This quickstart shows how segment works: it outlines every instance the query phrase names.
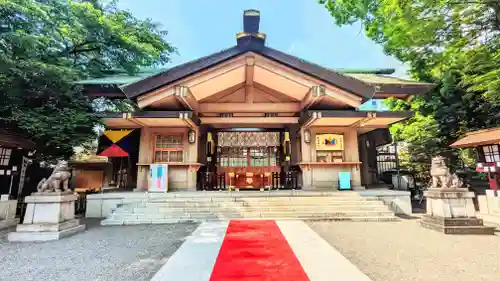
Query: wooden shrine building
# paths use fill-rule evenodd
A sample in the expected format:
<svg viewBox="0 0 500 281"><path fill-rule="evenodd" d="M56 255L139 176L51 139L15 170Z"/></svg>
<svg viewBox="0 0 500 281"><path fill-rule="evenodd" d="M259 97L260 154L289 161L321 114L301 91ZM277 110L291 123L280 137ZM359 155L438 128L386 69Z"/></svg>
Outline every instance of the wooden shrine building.
<svg viewBox="0 0 500 281"><path fill-rule="evenodd" d="M376 167L375 147L390 142L387 126L412 116L410 112L381 112L360 110L361 105L370 100L391 97L406 99L429 90L433 85L388 76L393 70L352 71L328 69L266 46L266 35L259 31L260 12L253 10L246 10L243 19L244 31L236 35L236 45L221 51L169 69L143 72L134 77L120 74L80 82L90 97L126 98L136 103L140 111L108 114L104 119L109 146L100 148L101 155L127 157L132 180L138 190L146 190L148 186L149 166L154 163L169 163L168 181L170 190L208 190L233 186L240 189L272 187L289 188L337 188L340 172L348 172L353 187L367 186L373 182L373 171ZM123 146L112 141L130 133L138 136L129 138Z"/></svg>

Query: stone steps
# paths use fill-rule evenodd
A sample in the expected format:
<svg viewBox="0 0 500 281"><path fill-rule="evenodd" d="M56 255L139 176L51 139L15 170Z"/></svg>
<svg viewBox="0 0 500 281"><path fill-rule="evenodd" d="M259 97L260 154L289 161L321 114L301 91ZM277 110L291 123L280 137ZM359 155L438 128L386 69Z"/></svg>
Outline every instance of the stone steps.
<svg viewBox="0 0 500 281"><path fill-rule="evenodd" d="M239 212L246 211L269 212L289 211L292 212L327 212L370 211L388 211L387 207L383 205L365 206L357 206L353 205L349 206L294 206L253 206L223 207L211 206L213 207L175 207L171 208L163 207L130 207L120 208L115 211L115 214L159 213L163 213L167 214L172 213L197 213L218 212L222 210L228 212L235 211Z"/></svg>
<svg viewBox="0 0 500 281"><path fill-rule="evenodd" d="M256 206L264 208L268 208L275 207L280 208L289 206L304 207L327 206L338 207L361 206L373 207L380 206L385 206L382 201L363 202L359 202L354 201L350 202L306 202L279 204L265 203L261 202L249 203L248 202L240 203L231 202L227 203L214 203L192 204L189 203L185 204L157 203L145 203L135 204L134 207L141 208L146 208L144 207L153 208L200 208L237 207L239 208L244 207ZM129 203L124 206L130 206L135 203Z"/></svg>
<svg viewBox="0 0 500 281"><path fill-rule="evenodd" d="M279 199L264 199L252 198L246 199L236 198L238 199L228 198L224 201L223 198L215 198L204 200L182 200L178 199L158 200L148 200L146 199L141 201L125 202L123 203L144 203L151 204L155 203L160 204L198 204L221 203L248 203L255 204L253 203L268 204L277 204L300 203L306 203L329 202L371 202L378 201L378 198L362 197L343 197L339 198L323 198L313 199L309 198L286 200L288 199L277 200Z"/></svg>
<svg viewBox="0 0 500 281"><path fill-rule="evenodd" d="M482 219L474 218L449 218L435 217L424 215L420 222L422 226L431 229L447 234L457 234L464 235L462 234L481 235L493 235L496 228L488 226L484 226Z"/></svg>
<svg viewBox="0 0 500 281"><path fill-rule="evenodd" d="M445 234L471 235L494 235L495 229L494 227L486 226L446 226L438 224L430 223L421 223L422 226L429 229L436 230Z"/></svg>
<svg viewBox="0 0 500 281"><path fill-rule="evenodd" d="M138 219L134 220L130 220L106 219L101 222L101 225L105 226L120 225L127 225L150 224L160 224L183 223L198 223L208 221L215 221L236 219L239 220L268 220L271 218L231 218L220 218L212 219L208 218L198 219L189 218L175 219L146 219L142 220ZM381 217L377 216L373 217L368 217L365 216L361 217L334 217L328 218L306 219L309 220L316 220L320 221L324 220L333 221L339 221L362 222L385 222L396 221L400 220L395 216L385 217ZM296 220L300 218L293 218L289 217L287 218L273 218L273 220Z"/></svg>
<svg viewBox="0 0 500 281"><path fill-rule="evenodd" d="M116 210L115 213L149 213L153 212L155 213L159 212L163 213L180 212L188 212L192 213L201 212L212 212L221 210L232 211L278 211L282 210L291 211L311 211L315 212L320 211L334 211L379 210L387 211L387 207L382 203L378 204L370 205L358 205L354 204L346 205L341 204L329 205L291 205L281 206L263 205L265 206L257 205L238 205L234 206L222 205L205 206L201 207L183 206L171 206L173 207L152 205L144 206L128 206L126 205Z"/></svg>
<svg viewBox="0 0 500 281"><path fill-rule="evenodd" d="M185 212L153 213L115 213L113 217L118 219L135 218L170 218L174 217L185 218L196 218L211 217L215 218L222 217L242 218L287 217L309 217L314 218L318 216L322 217L326 216L330 217L337 216L393 216L392 212L386 210L368 211L357 211L353 210L347 211L303 211L301 212L291 211L233 211L235 212L221 210L216 212Z"/></svg>
<svg viewBox="0 0 500 281"><path fill-rule="evenodd" d="M355 193L340 193L344 195L330 196L305 197L293 196L271 197L267 196L241 197L195 197L152 199L126 203L120 206L106 219L101 222L102 225L143 224L151 224L185 222L200 222L210 220L248 219L271 219L275 220L286 219L315 220L369 221L389 221L397 219L383 202L374 197L362 197Z"/></svg>

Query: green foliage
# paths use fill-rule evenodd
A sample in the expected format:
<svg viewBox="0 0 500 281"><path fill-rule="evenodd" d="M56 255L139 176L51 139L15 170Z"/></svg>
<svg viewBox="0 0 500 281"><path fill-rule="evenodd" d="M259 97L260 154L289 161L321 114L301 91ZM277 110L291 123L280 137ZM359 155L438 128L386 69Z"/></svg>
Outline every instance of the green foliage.
<svg viewBox="0 0 500 281"><path fill-rule="evenodd" d="M318 1L328 9L337 25L345 25L360 21L363 25L367 36L383 46L385 52L408 64L410 68L410 74L416 79L437 84L436 88L427 94L413 99L410 103L394 100L387 101L390 108L394 110L412 110L416 112L414 117L402 123L392 126L391 131L396 140L403 141L409 144L403 157L404 163L412 169L423 174L427 171L431 156L440 154L448 158L453 169L461 162L471 165L471 150L450 150L449 145L466 132L500 125L500 0L474 0L470 1L440 0L322 0Z"/></svg>
<svg viewBox="0 0 500 281"><path fill-rule="evenodd" d="M500 4L499 0L476 0L468 1L444 0L319 0L329 11L338 25L350 24L354 22L362 22L367 36L384 47L385 52L396 57L402 61L409 63L413 76L428 81L430 77L439 78L451 68L460 69L461 83L465 90L482 92L491 102L500 103Z"/></svg>
<svg viewBox="0 0 500 281"><path fill-rule="evenodd" d="M44 158L53 158L69 157L73 152L73 148L95 138L94 128L99 122L99 117L93 109L91 103L72 82L90 76L99 75L102 71L120 68L132 73L144 66L152 66L168 62L170 54L176 50L164 40L166 32L149 20L137 20L130 12L117 9L115 1L105 5L101 1L53 0L40 1L32 0L0 0L0 125L25 134L38 144L38 156Z"/></svg>
<svg viewBox="0 0 500 281"><path fill-rule="evenodd" d="M393 110L410 110L415 112L415 116L404 122L391 126L390 131L396 141L402 141L408 143L407 151L408 155L403 160L403 164L412 170L417 171L425 170L432 156L440 154L447 158L452 169L462 168L462 163L469 167L473 166L472 155L470 149L460 150L451 149L449 145L466 132L472 130L476 130L491 126L500 125L500 107L491 103L479 92L467 92L459 86L459 72L450 70L443 76L441 81L435 81L439 84L434 90L427 94L413 99L410 103L395 99L389 99L385 102Z"/></svg>

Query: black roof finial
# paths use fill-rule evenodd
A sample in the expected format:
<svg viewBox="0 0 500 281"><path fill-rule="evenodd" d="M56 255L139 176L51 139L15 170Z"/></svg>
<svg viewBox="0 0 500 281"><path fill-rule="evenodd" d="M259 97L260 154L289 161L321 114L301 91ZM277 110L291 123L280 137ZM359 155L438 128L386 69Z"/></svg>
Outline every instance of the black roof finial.
<svg viewBox="0 0 500 281"><path fill-rule="evenodd" d="M250 9L252 10L245 10L243 16L243 21L244 29L243 31L247 33L251 33L255 34L259 33L260 16L260 12L257 10Z"/></svg>
<svg viewBox="0 0 500 281"><path fill-rule="evenodd" d="M259 32L260 16L260 12L257 10L251 9L249 10L245 10L243 14L243 32L241 32L236 35L237 39L237 44L241 46L242 45L253 44L264 45L266 35Z"/></svg>

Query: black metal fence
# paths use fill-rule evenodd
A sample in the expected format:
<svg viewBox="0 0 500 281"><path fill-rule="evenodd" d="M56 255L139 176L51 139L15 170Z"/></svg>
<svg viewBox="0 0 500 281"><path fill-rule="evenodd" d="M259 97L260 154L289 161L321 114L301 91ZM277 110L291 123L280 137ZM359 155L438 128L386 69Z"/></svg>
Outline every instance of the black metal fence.
<svg viewBox="0 0 500 281"><path fill-rule="evenodd" d="M292 170L294 171L280 172L276 172L272 173L272 177L271 186L272 189L300 189L299 181L299 177L300 171L296 171Z"/></svg>
<svg viewBox="0 0 500 281"><path fill-rule="evenodd" d="M199 171L197 177L197 190L209 191L216 190L224 190L227 188L225 178L226 176L224 172L219 173L215 172L213 172Z"/></svg>

